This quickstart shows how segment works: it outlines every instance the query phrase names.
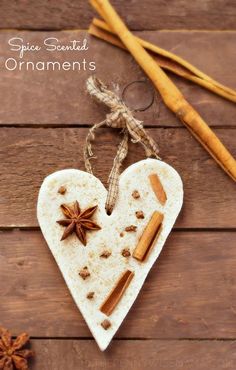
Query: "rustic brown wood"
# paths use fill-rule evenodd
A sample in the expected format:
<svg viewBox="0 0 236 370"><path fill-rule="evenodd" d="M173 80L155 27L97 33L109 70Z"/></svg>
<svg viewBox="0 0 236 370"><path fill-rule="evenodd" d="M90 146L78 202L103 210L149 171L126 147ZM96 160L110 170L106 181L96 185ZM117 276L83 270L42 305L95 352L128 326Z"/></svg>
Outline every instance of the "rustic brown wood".
<svg viewBox="0 0 236 370"><path fill-rule="evenodd" d="M130 1L118 0L113 0L112 3L131 29L190 29L224 29L235 28L236 7L233 0L226 2L219 0L198 0L197 5L193 2L185 0L180 2L177 0L172 0L167 2L147 0L145 2L137 0ZM2 28L19 28L42 29L83 28L87 28L94 13L91 8L88 1L66 0L52 0L49 2L46 0L40 0L32 2L28 0L15 2L6 0L1 0L0 9L0 24Z"/></svg>
<svg viewBox="0 0 236 370"><path fill-rule="evenodd" d="M105 353L99 351L94 341L88 340L49 340L45 339L35 340L31 340L32 347L36 352L36 356L35 361L31 363L32 370L69 370L88 369L92 368L98 370L129 370L133 369L140 370L147 368L151 370L183 369L194 370L234 370L236 365L236 345L235 341L199 341L153 340L144 341L126 340L116 340Z"/></svg>
<svg viewBox="0 0 236 370"><path fill-rule="evenodd" d="M46 129L40 128L1 128L0 168L1 177L0 196L1 203L0 212L0 226L24 226L28 227L37 226L36 215L36 206L38 191L44 177L55 171L67 168L73 168L84 169L82 150L88 130L83 128L50 128ZM179 172L183 179L185 193L183 210L177 221L176 227L198 228L235 227L235 215L236 209L235 205L236 193L235 183L229 178L221 170L208 154L191 136L185 128L177 129L156 129L147 130L160 145L160 154L164 160L174 166ZM97 144L94 149L98 159L94 162L95 174L106 184L107 179L120 137L117 132L110 129L103 129L97 136ZM235 155L235 129L215 129L217 134ZM139 145L131 144L126 166L145 158L143 148Z"/></svg>
<svg viewBox="0 0 236 370"><path fill-rule="evenodd" d="M151 272L137 300L118 333L114 342L105 353L100 352L72 299L52 256L39 230L16 230L11 227L37 227L35 208L39 186L46 175L57 170L71 167L83 169L82 148L87 130L83 128L38 128L52 126L88 126L103 119L106 110L89 99L85 92L85 80L94 71L24 71L7 71L4 65L6 58L13 57L19 60L15 53L9 51L8 40L12 37L23 37L26 42L41 44L46 37L57 37L64 45L74 39L88 38L90 48L86 53L66 52L43 52L26 54L22 61L82 61L84 56L88 62L95 61L97 77L120 85L120 93L127 84L136 80L147 80L131 57L127 53L89 36L85 31L37 32L21 32L16 30L0 31L1 62L0 67L0 126L36 126L32 128L0 128L1 145L0 153L0 232L0 324L12 330L14 335L26 329L33 337L55 337L55 339L32 339L31 344L36 353L36 359L30 368L37 370L117 369L200 370L234 370L236 366L236 328L235 324L236 310L235 278L236 260L236 231L173 231L160 257ZM135 113L148 126L159 127L149 131L160 144L161 156L179 171L184 181L185 197L184 207L175 228L236 228L235 185L220 169L173 115L166 108L156 93L154 103L147 111ZM235 29L236 8L233 1L203 0L197 2L172 0L168 2L152 1L111 1L132 30L183 29ZM236 49L232 47L236 41L236 31L213 32L203 31L141 31L137 35L182 56L220 82L236 89ZM0 4L0 28L27 28L40 29L87 28L94 14L87 1L63 0L14 1L2 0ZM230 150L235 152L235 105L191 83L171 75L186 97L210 125L218 127L216 132ZM96 174L105 183L119 138L104 129L98 137ZM128 91L127 102L136 107L137 100L142 107L150 99L151 86L138 84ZM144 157L142 149L132 145L126 166ZM171 126L175 129L160 129Z"/></svg>
<svg viewBox="0 0 236 370"><path fill-rule="evenodd" d="M236 328L235 324L236 312L235 276L236 262L235 244L236 238L236 232L172 232L160 257L150 273L138 298L117 334L121 338L236 338ZM74 303L51 254L39 231L22 231L16 230L2 232L0 240L0 302L1 324L10 328L15 332L26 330L33 336L91 337L90 333Z"/></svg>
<svg viewBox="0 0 236 370"><path fill-rule="evenodd" d="M85 57L88 63L94 61L97 67L96 72L97 76L107 82L112 82L120 85L120 93L127 84L133 81L146 79L143 73L128 53L95 38L82 31L52 32L36 32L2 31L0 35L1 64L0 119L0 125L66 125L70 124L85 125L104 119L105 109L92 102L88 97L85 91L85 81L94 71L84 70L81 64L81 71L74 71L52 70L48 71L26 70L23 64L22 70L8 71L5 67L5 61L9 58L15 58L19 61L45 62L50 61L65 62L82 61ZM236 31L218 32L161 31L157 32L140 32L136 34L185 58L214 78L228 86L236 89L236 49L232 47L236 42ZM235 126L235 104L180 78L171 76L190 103L194 106L210 126ZM85 52L50 52L43 49L38 52L27 52L21 61L15 51L10 51L8 41L13 37L20 37L31 44L38 44L42 46L44 38L55 37L63 44L67 44L72 40L82 40L87 37L89 43L89 50ZM182 126L181 122L165 107L158 94L156 94L154 103L148 110L135 114L139 119L144 120L146 125L161 126ZM137 85L135 90L134 84L128 92L130 96L125 95L128 104L134 97L142 108L150 99L150 87ZM13 62L9 62L9 68L13 68Z"/></svg>

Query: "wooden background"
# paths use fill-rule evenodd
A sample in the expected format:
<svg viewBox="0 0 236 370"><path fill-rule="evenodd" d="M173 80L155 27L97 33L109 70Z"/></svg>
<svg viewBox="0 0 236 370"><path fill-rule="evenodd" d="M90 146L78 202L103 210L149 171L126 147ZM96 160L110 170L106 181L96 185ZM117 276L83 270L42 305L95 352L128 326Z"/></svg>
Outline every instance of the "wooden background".
<svg viewBox="0 0 236 370"><path fill-rule="evenodd" d="M44 177L57 170L71 167L83 169L82 148L89 125L102 119L107 110L91 101L85 93L85 81L90 72L56 71L7 71L4 66L5 59L16 56L9 49L7 42L12 37L23 37L26 42L39 43L46 37L57 37L63 44L73 39L88 38L90 46L85 58L96 62L98 76L105 81L112 81L123 89L127 83L145 78L138 66L127 53L88 36L85 30L94 15L87 2L62 0L16 1L0 0L0 126L0 234L0 324L11 329L14 335L24 330L30 332L32 346L37 354L31 368L37 370L117 369L200 370L234 370L236 366L236 185L222 171L182 125L165 107L156 93L153 106L136 116L144 121L149 133L159 142L161 157L178 170L184 181L185 200L182 212L157 263L150 273L142 291L108 350L104 353L100 352L75 305L39 230L35 214L38 190ZM235 27L236 7L234 1L212 0L186 1L129 1L113 0L114 4L130 27L143 37L184 57L221 82L236 89L236 34ZM236 155L236 138L235 105L220 98L192 84L170 75L186 97L212 127L229 149ZM105 128L98 136L96 173L105 183L119 137ZM138 146L132 145L125 166L143 158L143 150ZM77 60L75 52L58 53L53 53L53 61ZM129 95L130 102L145 100L145 91L137 87ZM49 60L48 52L29 53L24 60Z"/></svg>

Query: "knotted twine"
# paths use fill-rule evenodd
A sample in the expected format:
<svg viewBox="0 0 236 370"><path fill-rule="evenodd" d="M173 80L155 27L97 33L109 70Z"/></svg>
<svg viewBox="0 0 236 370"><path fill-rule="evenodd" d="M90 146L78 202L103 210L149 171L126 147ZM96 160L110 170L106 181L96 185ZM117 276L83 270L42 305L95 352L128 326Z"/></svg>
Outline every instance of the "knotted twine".
<svg viewBox="0 0 236 370"><path fill-rule="evenodd" d="M111 214L117 199L119 188L119 182L120 168L128 153L128 146L129 134L133 143L141 143L145 149L146 157L150 157L153 156L159 159L158 152L159 152L158 147L154 140L147 134L143 127L142 122L133 117L132 113L122 100L113 92L109 90L103 83L103 82L94 76L91 76L87 81L87 90L90 95L110 108L111 113L107 114L105 120L93 126L90 130L86 138L86 142L84 150L84 161L87 172L93 174L93 172L90 160L93 156L91 141L95 139L95 131L99 128L105 125L109 127L122 129L123 137L118 147L116 155L114 159L112 169L108 178L108 192L105 206L107 214Z"/></svg>

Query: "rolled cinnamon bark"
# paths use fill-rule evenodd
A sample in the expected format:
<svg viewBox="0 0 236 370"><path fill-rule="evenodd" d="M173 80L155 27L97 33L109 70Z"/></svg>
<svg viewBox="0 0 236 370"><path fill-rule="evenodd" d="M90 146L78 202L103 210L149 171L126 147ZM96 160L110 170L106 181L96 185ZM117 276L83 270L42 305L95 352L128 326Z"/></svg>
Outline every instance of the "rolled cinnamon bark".
<svg viewBox="0 0 236 370"><path fill-rule="evenodd" d="M110 316L110 315L118 304L123 295L125 291L128 287L134 275L134 273L129 270L127 270L120 278L113 289L108 296L100 308L101 313L102 312L108 316Z"/></svg>
<svg viewBox="0 0 236 370"><path fill-rule="evenodd" d="M149 179L153 190L157 198L162 205L163 205L166 203L167 197L161 182L157 174L154 173L149 175Z"/></svg>
<svg viewBox="0 0 236 370"><path fill-rule="evenodd" d="M179 90L155 61L140 44L125 25L108 0L90 0L91 3L110 27L118 36L137 62L150 78L162 97L164 102L170 110L172 110L183 123L223 169L236 182L236 162L233 157L206 123L189 103L185 99Z"/></svg>
<svg viewBox="0 0 236 370"><path fill-rule="evenodd" d="M134 251L132 256L138 260L140 261L144 261L154 244L154 243L159 235L164 216L156 210L152 215L152 216L143 233Z"/></svg>
<svg viewBox="0 0 236 370"><path fill-rule="evenodd" d="M236 91L220 83L201 71L193 65L184 59L177 55L145 40L139 37L135 37L138 42L151 54L159 66L164 69L193 82L228 100L236 103ZM115 34L113 30L109 27L107 23L99 19L94 18L89 28L88 32L92 35L120 48L127 50L125 46Z"/></svg>

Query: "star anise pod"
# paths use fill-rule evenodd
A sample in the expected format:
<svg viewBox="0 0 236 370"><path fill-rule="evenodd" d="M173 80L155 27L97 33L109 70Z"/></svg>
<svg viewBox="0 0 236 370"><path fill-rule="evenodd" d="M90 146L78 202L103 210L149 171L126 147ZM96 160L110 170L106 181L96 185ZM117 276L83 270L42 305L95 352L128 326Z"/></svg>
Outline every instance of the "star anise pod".
<svg viewBox="0 0 236 370"><path fill-rule="evenodd" d="M13 340L10 332L4 328L0 328L0 336L1 334L0 343L0 370L11 370L15 369L20 370L27 370L29 369L27 361L28 358L33 356L34 352L28 349L22 349L29 340L28 334L24 333L20 334L15 340Z"/></svg>
<svg viewBox="0 0 236 370"><path fill-rule="evenodd" d="M100 230L102 228L90 219L97 209L97 205L81 211L78 201L75 201L73 205L71 206L62 203L61 207L62 211L66 217L66 219L60 220L56 222L61 225L66 227L66 228L61 238L61 241L65 239L74 232L83 245L86 245L86 231L96 230Z"/></svg>

